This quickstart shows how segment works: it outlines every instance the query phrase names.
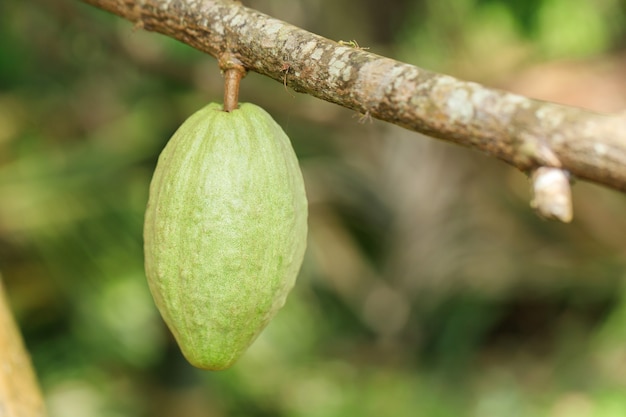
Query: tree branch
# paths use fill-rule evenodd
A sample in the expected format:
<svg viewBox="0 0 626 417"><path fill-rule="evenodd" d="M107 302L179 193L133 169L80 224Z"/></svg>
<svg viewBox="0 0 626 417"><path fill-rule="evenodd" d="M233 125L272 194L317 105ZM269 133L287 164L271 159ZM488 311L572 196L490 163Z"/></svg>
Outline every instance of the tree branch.
<svg viewBox="0 0 626 417"><path fill-rule="evenodd" d="M434 137L483 151L527 172L542 166L561 168L574 176L626 192L626 115L605 115L577 108L535 100L432 72L368 52L345 43L341 44L306 31L248 8L232 0L82 0L132 21L138 27L168 35L217 58L227 53L239 60L246 69L266 75L294 89L373 117Z"/></svg>
<svg viewBox="0 0 626 417"><path fill-rule="evenodd" d="M23 344L19 330L14 320L8 305L1 279L0 280L0 416L7 417L45 417L44 404L28 354Z"/></svg>

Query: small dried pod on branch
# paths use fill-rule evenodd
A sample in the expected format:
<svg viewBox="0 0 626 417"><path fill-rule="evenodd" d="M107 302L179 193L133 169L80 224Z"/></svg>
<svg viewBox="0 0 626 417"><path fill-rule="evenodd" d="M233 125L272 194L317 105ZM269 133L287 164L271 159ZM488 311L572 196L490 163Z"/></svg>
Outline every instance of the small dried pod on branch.
<svg viewBox="0 0 626 417"><path fill-rule="evenodd" d="M541 167L534 170L531 175L532 189L532 195L531 206L537 213L541 217L552 220L557 220L565 223L569 223L573 217L572 199L569 174L562 169L550 167Z"/></svg>

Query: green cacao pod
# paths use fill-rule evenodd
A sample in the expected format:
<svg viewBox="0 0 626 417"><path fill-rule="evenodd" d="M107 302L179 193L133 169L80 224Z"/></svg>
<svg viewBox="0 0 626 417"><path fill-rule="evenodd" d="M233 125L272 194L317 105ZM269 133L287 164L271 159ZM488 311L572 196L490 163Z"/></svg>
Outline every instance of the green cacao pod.
<svg viewBox="0 0 626 417"><path fill-rule="evenodd" d="M260 107L245 102L232 112L224 112L221 105L212 103L198 111L186 120L172 137L160 155L151 185L144 227L145 268L149 286L158 309L177 341L184 355L191 364L202 369L218 370L230 367L245 351L283 305L300 269L306 244L307 226L307 203L302 175L289 139L277 123Z"/></svg>

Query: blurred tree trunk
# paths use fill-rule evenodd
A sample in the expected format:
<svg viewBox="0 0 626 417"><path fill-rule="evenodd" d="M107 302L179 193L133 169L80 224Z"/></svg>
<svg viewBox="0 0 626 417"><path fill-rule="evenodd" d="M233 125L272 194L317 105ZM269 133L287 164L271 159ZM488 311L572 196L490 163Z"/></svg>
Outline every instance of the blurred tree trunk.
<svg viewBox="0 0 626 417"><path fill-rule="evenodd" d="M0 278L0 417L42 417L46 415L43 400L29 356L25 348L18 328L11 313L2 283Z"/></svg>
<svg viewBox="0 0 626 417"><path fill-rule="evenodd" d="M364 119L377 118L437 138L482 151L527 172L546 166L564 170L578 177L626 192L626 115L605 115L577 108L535 100L435 73L362 50L355 44L342 44L311 33L248 8L233 0L209 0L197 1L175 0L82 0L134 22L136 27L165 34L216 57L222 67L229 61L234 61L249 70L266 75L293 89L360 112Z"/></svg>
<svg viewBox="0 0 626 417"><path fill-rule="evenodd" d="M369 10L368 19L369 27L372 28L372 36L379 42L388 43L392 43L397 32L398 26L402 24L406 16L417 8L424 8L423 2L417 2L413 0L395 0L392 7L388 2L377 0L357 0L361 4L365 3L365 8Z"/></svg>

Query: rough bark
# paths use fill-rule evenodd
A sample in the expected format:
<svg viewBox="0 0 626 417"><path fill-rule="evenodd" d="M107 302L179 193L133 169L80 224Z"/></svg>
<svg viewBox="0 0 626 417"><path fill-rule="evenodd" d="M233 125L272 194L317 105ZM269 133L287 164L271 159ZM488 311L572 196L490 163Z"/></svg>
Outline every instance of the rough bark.
<svg viewBox="0 0 626 417"><path fill-rule="evenodd" d="M258 12L231 0L82 0L132 21L140 28L165 34L218 58L227 53L242 63L247 70L261 73L289 86L293 89L354 110L363 114L441 139L483 151L526 172L541 166L561 168L578 177L626 192L626 115L605 115L577 108L535 100L432 72L324 38Z"/></svg>
<svg viewBox="0 0 626 417"><path fill-rule="evenodd" d="M14 320L8 305L1 279L0 280L0 417L42 417L46 415L43 401L31 363L30 358L23 344L19 330Z"/></svg>

